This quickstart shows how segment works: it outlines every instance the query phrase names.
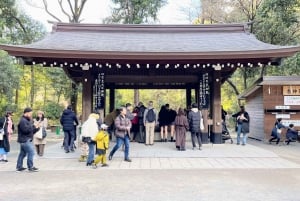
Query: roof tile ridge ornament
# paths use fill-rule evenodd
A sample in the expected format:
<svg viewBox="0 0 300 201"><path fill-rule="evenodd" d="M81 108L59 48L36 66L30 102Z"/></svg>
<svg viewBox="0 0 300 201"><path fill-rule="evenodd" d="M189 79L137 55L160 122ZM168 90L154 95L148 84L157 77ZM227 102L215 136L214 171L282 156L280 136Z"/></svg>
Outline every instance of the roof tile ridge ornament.
<svg viewBox="0 0 300 201"><path fill-rule="evenodd" d="M119 32L117 31L124 32L124 31L131 32L240 32L245 33L245 23L218 24L203 24L199 25L187 24L174 25L168 24L103 24L73 23L69 23L55 22L47 21L52 24L53 24L52 33L57 32L101 32L105 31L112 32Z"/></svg>

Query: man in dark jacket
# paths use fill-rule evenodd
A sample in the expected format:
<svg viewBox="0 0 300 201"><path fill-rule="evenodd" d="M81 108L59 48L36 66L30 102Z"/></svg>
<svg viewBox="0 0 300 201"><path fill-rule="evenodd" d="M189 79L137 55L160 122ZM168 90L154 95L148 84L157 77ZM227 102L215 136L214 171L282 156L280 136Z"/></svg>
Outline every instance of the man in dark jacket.
<svg viewBox="0 0 300 201"><path fill-rule="evenodd" d="M33 164L34 151L34 147L32 143L34 133L38 131L40 126L39 124L35 125L33 124L32 119L32 109L30 108L24 108L24 113L19 122L18 127L18 137L17 142L20 143L20 151L17 162L16 171L19 172L26 170L27 169L23 167L23 160L26 156L27 154L27 166L29 171L33 172L37 172L38 168L34 167Z"/></svg>
<svg viewBox="0 0 300 201"><path fill-rule="evenodd" d="M193 150L195 149L196 145L195 140L196 137L199 145L199 149L200 151L202 146L201 135L201 128L203 125L201 127L200 122L203 122L202 117L201 111L199 111L198 106L196 103L193 103L192 106L192 108L188 115L189 127L191 132L191 136L193 148Z"/></svg>
<svg viewBox="0 0 300 201"><path fill-rule="evenodd" d="M72 110L72 107L68 105L67 109L64 110L60 120L61 125L63 126L64 136L64 149L66 153L69 153L70 151L74 152L74 146L73 148L75 137L75 129L77 125L78 125L78 120L75 114ZM76 126L74 126L74 122L75 124Z"/></svg>

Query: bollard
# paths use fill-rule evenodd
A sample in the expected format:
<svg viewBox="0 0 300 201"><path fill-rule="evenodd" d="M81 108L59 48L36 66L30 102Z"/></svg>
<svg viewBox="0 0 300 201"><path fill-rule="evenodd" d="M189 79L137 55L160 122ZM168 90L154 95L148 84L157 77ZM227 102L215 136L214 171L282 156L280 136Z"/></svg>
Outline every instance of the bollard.
<svg viewBox="0 0 300 201"><path fill-rule="evenodd" d="M56 135L60 135L60 126L58 124L56 127Z"/></svg>

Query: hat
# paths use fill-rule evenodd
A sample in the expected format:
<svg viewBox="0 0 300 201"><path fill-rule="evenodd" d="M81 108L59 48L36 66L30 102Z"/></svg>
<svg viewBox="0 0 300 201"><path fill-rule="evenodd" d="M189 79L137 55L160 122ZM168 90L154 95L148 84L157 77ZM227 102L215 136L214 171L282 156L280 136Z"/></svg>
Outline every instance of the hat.
<svg viewBox="0 0 300 201"><path fill-rule="evenodd" d="M109 127L105 124L101 124L100 128L103 129L107 129Z"/></svg>
<svg viewBox="0 0 300 201"><path fill-rule="evenodd" d="M24 109L24 113L32 112L32 109L29 107L28 107Z"/></svg>
<svg viewBox="0 0 300 201"><path fill-rule="evenodd" d="M192 106L192 108L198 108L198 104L197 103L193 103Z"/></svg>

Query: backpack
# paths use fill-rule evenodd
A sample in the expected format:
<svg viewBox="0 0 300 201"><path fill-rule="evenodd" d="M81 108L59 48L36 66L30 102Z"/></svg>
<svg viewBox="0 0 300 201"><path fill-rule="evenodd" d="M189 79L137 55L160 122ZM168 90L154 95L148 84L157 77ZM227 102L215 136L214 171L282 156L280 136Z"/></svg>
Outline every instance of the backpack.
<svg viewBox="0 0 300 201"><path fill-rule="evenodd" d="M153 109L149 109L146 115L146 120L151 123L152 121L153 123L156 119L156 116L154 110Z"/></svg>

